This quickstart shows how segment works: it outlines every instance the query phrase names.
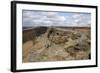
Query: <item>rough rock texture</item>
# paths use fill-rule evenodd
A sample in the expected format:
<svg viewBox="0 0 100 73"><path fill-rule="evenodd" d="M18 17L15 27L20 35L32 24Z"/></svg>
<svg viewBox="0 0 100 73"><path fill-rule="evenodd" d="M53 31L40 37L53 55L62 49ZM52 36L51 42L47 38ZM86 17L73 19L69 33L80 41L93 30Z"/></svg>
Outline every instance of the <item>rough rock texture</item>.
<svg viewBox="0 0 100 73"><path fill-rule="evenodd" d="M28 47L24 47L27 45L27 42L23 44L23 62L37 62L52 61L59 61L74 60L82 60L91 58L91 51L90 53L91 49L90 49L91 44L90 39L91 41L91 35L90 37L91 33L90 28L74 28L76 29L68 28L69 29L65 28L49 28L44 32L46 33L44 33L39 36L35 37L35 40L31 40L34 42L30 44L34 44L32 46L27 48ZM29 49L25 51L25 48Z"/></svg>

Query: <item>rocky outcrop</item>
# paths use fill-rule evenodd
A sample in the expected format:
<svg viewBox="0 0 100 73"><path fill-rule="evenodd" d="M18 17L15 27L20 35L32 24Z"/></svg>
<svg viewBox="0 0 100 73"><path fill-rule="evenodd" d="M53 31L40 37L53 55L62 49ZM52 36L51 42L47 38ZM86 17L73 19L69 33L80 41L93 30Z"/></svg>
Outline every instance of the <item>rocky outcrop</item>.
<svg viewBox="0 0 100 73"><path fill-rule="evenodd" d="M66 29L68 28L49 28L44 32L46 33L42 33L41 35L34 37L36 38L32 41L34 42L32 47L30 49L29 47L29 52L27 56L28 56L28 60L26 61L24 61L26 59L23 59L23 63L24 62L37 62L52 61L58 61L73 60L83 60L90 59L91 55L91 46L90 48L91 44L90 39L91 41L90 34L91 36L90 31L91 33L90 28L86 29L88 28L80 29L82 28L73 28L75 29L70 28ZM25 45L24 43L23 46Z"/></svg>

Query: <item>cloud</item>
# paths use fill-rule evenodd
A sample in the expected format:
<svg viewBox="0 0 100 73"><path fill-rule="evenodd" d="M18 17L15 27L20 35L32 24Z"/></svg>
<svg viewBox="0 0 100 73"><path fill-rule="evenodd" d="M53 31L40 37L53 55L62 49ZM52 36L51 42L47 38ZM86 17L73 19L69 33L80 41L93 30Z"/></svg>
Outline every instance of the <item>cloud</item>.
<svg viewBox="0 0 100 73"><path fill-rule="evenodd" d="M23 26L31 27L36 26L90 26L91 22L91 18L90 14L86 14L82 13L84 14L80 13L69 13L65 12L67 13L62 13L62 14L59 12L46 12L40 11L42 12L38 11L32 11L24 10L23 13Z"/></svg>
<svg viewBox="0 0 100 73"><path fill-rule="evenodd" d="M72 16L76 24L78 24L78 26L90 26L91 22L91 15L89 14L75 14Z"/></svg>

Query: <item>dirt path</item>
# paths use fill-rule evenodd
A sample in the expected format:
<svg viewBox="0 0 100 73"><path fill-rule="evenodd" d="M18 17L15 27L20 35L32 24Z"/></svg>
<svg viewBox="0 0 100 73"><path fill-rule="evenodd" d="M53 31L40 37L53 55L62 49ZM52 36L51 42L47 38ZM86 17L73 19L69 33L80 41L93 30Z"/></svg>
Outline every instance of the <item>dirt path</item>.
<svg viewBox="0 0 100 73"><path fill-rule="evenodd" d="M31 48L33 47L33 43L30 39L30 41L27 41L27 42L23 44L23 62L28 62L28 57L30 56L28 56Z"/></svg>

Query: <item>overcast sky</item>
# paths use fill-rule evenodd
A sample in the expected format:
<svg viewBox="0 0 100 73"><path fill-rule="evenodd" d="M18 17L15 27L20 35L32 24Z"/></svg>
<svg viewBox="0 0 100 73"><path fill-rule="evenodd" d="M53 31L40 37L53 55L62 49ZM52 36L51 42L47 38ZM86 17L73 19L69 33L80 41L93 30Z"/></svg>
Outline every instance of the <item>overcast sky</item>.
<svg viewBox="0 0 100 73"><path fill-rule="evenodd" d="M54 12L48 11L50 12L44 11L36 11L32 10L34 11L30 10L32 11L28 10L23 10L23 15L22 13L23 17L22 15L23 21L23 26L29 27L40 26L84 26L88 27L86 26L90 27L91 23L91 14L89 13L82 13L68 12Z"/></svg>

